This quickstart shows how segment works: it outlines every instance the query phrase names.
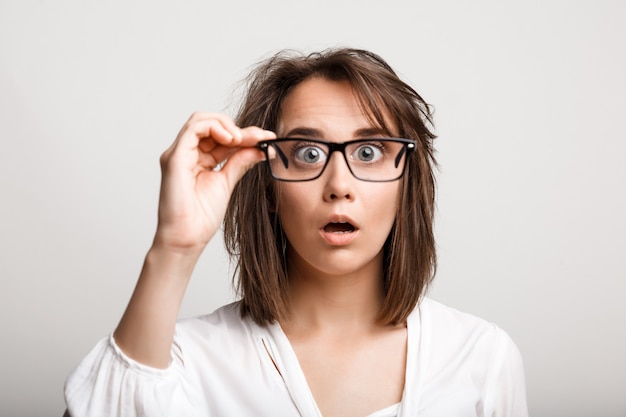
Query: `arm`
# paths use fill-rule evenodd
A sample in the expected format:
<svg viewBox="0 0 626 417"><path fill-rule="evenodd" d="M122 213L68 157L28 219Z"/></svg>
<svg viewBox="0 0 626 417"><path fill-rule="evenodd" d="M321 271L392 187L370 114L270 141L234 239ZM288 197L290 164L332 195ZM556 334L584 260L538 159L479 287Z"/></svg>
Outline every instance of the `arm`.
<svg viewBox="0 0 626 417"><path fill-rule="evenodd" d="M187 122L172 145L161 157L162 179L159 203L158 226L152 246L148 252L137 284L124 314L114 334L115 341L124 353L136 361L152 367L165 368L169 365L174 328L185 291L193 270L200 255L221 224L234 186L247 170L263 158L263 154L253 146L260 140L275 138L274 133L254 127L240 129L226 116L217 114L195 113ZM227 159L221 170L213 169Z"/></svg>

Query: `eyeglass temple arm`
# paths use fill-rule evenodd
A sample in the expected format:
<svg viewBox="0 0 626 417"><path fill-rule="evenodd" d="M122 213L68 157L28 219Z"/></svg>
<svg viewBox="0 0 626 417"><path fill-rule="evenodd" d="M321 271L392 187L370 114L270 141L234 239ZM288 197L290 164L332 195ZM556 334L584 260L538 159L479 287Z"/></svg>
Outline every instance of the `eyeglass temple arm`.
<svg viewBox="0 0 626 417"><path fill-rule="evenodd" d="M405 146L403 146L401 150L395 159L395 168L399 168L398 167L402 158L407 151L407 147Z"/></svg>
<svg viewBox="0 0 626 417"><path fill-rule="evenodd" d="M286 169L288 169L289 162L286 156L278 146L272 146L283 163ZM259 147L265 150L267 158L269 159L269 154L268 149L271 144L267 142L263 142L259 144Z"/></svg>

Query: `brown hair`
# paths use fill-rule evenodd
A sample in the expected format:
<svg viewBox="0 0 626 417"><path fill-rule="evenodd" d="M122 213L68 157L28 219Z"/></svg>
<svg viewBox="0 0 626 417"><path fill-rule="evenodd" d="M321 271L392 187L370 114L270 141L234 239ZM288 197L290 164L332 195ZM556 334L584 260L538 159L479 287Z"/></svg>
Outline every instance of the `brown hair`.
<svg viewBox="0 0 626 417"><path fill-rule="evenodd" d="M380 127L396 136L417 140L416 151L411 153L407 162L396 220L384 247L384 269L383 274L385 299L377 320L382 324L395 324L403 322L414 308L431 281L436 267L435 245L432 225L435 201L435 183L433 170L436 165L432 143L435 135L429 128L432 124L431 108L412 87L401 81L391 67L378 55L364 50L341 48L305 55L290 51L282 51L258 65L246 80L247 92L236 119L238 126L254 125L270 130L276 130L283 100L299 83L312 77L320 77L333 81L346 81L350 83L364 112ZM285 237L275 209L275 187L265 164L259 164L246 173L236 187L229 203L224 224L224 238L229 256L236 258L236 288L241 297L241 313L262 325L288 316L288 292L289 284L286 270Z"/></svg>

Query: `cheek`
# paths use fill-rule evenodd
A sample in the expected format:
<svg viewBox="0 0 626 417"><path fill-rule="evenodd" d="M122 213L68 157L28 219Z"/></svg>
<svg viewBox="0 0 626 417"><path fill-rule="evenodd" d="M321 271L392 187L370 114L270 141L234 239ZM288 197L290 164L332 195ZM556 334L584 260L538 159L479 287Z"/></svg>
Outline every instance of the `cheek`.
<svg viewBox="0 0 626 417"><path fill-rule="evenodd" d="M306 213L307 209L312 207L311 202L306 198L311 195L303 192L302 193L302 188L299 189L293 186L295 184L285 184L276 188L276 209L282 224L283 224L283 228L292 226L295 223L302 222L303 218L307 218Z"/></svg>
<svg viewBox="0 0 626 417"><path fill-rule="evenodd" d="M286 183L278 183L275 188L276 202L276 207L279 214L283 213L290 210L295 206L297 206L298 199L296 190L293 189L292 184Z"/></svg>
<svg viewBox="0 0 626 417"><path fill-rule="evenodd" d="M395 218L400 202L400 197L401 183L393 183L395 186L388 186L392 184L387 182L387 187L382 188L372 195L372 199L368 203L369 207L374 207L377 212L381 215L384 215L386 219L390 217Z"/></svg>

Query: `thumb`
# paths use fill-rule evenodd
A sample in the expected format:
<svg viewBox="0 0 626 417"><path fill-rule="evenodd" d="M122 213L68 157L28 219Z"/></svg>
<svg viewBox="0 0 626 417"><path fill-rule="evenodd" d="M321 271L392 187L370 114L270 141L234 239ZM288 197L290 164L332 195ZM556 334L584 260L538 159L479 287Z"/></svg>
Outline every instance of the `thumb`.
<svg viewBox="0 0 626 417"><path fill-rule="evenodd" d="M254 148L242 148L233 153L228 159L221 170L225 177L229 190L233 190L237 182L242 178L245 173L259 162L265 160L265 155L261 150Z"/></svg>

